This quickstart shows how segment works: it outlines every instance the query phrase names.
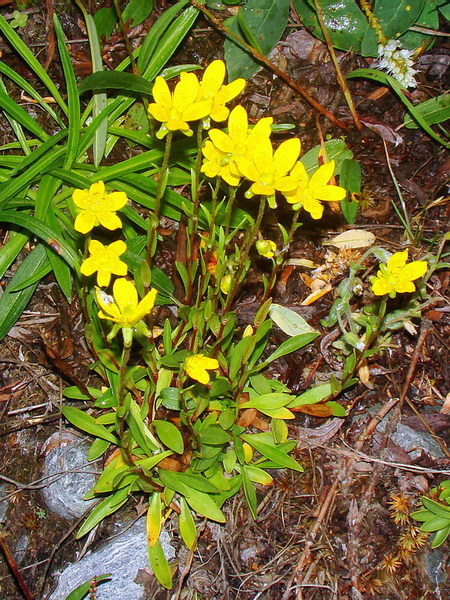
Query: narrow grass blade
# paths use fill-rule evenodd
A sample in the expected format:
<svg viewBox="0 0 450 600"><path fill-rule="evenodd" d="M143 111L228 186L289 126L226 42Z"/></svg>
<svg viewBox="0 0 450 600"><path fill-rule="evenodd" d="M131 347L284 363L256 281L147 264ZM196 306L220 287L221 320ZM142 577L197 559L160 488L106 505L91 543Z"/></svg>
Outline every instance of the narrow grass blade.
<svg viewBox="0 0 450 600"><path fill-rule="evenodd" d="M28 230L41 239L66 261L68 265L74 268L79 264L79 258L75 249L56 231L41 221L32 216L14 211L0 211L0 222L11 223Z"/></svg>
<svg viewBox="0 0 450 600"><path fill-rule="evenodd" d="M68 113L68 108L57 88L45 70L28 47L4 18L4 17L0 15L0 30L20 57L24 60L46 87L58 104L63 112L67 115Z"/></svg>
<svg viewBox="0 0 450 600"><path fill-rule="evenodd" d="M46 256L45 249L42 244L31 251L19 267L0 298L0 341L4 338L25 309L37 286L37 282L17 292L10 291L15 288L28 279L35 273L44 269L43 273L48 273L51 268Z"/></svg>
<svg viewBox="0 0 450 600"><path fill-rule="evenodd" d="M0 106L3 111L14 119L41 140L45 141L49 136L37 123L30 115L15 102L2 90L0 90Z"/></svg>
<svg viewBox="0 0 450 600"><path fill-rule="evenodd" d="M48 113L61 128L65 127L60 117L49 104L34 88L28 81L4 63L0 61L0 72L13 81L21 89L32 98L36 101L39 106Z"/></svg>
<svg viewBox="0 0 450 600"><path fill-rule="evenodd" d="M10 232L10 239L3 246L0 251L0 278L2 278L9 267L16 258L26 243L29 239L30 235L19 232Z"/></svg>
<svg viewBox="0 0 450 600"><path fill-rule="evenodd" d="M63 32L59 21L56 15L54 15L54 25L66 86L68 105L68 136L66 148L66 154L64 166L70 168L77 155L80 135L80 104L75 75L71 60L66 46Z"/></svg>

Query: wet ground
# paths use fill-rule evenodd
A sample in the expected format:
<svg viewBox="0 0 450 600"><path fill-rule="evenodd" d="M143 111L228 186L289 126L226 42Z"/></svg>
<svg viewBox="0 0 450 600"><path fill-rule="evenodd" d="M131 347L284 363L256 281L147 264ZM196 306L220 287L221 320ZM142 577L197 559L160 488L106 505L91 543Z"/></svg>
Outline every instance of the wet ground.
<svg viewBox="0 0 450 600"><path fill-rule="evenodd" d="M171 593L162 590L144 571L140 579L146 598L176 598L213 600L372 599L381 600L444 599L450 596L448 543L433 551L412 520L399 518L401 501L414 509L421 495L450 475L450 409L443 407L450 390L450 308L448 286L450 271L443 268L430 280L428 291L435 303L415 324L417 332L402 330L393 335L389 351L374 356L370 364L370 386L359 384L345 393L345 402L353 407L346 420L326 420L302 414L290 425L291 437L298 440L296 458L305 466L304 474L277 472L273 487L259 489L259 519L253 523L242 497L231 500L225 509L228 519L226 526L204 525L198 550L190 557L173 535L176 552L175 587ZM60 414L63 387L90 381L90 356L83 342L83 321L76 302L69 306L49 277L40 286L30 305L0 347L1 474L0 489L4 543L11 552L34 599L46 598L54 585L53 574L87 550L108 539L117 524L140 515L139 502L101 524L89 540L74 541L73 535L80 518L63 518L49 510L41 490L50 482L42 479L45 458L52 449L47 441L51 435L69 429ZM419 130L398 129L403 120L403 109L393 95L362 79L349 83L361 119L370 126L359 132L353 125L325 47L299 29L292 30L272 55L272 61L351 128L343 132L321 118L290 88L264 69L251 80L242 101L254 119L271 114L278 123L292 123L305 151L319 142L321 135L344 136L363 170L364 188L356 226L375 233L378 243L393 252L404 247L404 231L390 202L397 197L383 145L383 137L388 139L389 160L402 192L417 237L416 254L427 251L448 227L450 214L448 191L450 168L448 154ZM296 392L306 388L312 376L327 379L339 360L322 333L314 345L276 366L278 374ZM316 264L339 263L339 256L321 245L323 238L345 227L340 216L331 212L319 224L306 219L291 248L291 258L313 260ZM412 101L442 94L448 87L450 48L444 38L420 59L419 89L411 94ZM221 54L221 37L204 21L200 20L175 60L205 65ZM84 31L76 11L71 6L58 8L68 40L81 40L69 45L79 78L90 72ZM310 292L308 279L299 267L284 270L275 301L296 309ZM45 62L53 56L42 34L48 21L45 7L35 4L29 22L20 32ZM16 582L4 560L0 566L0 596L6 600L22 598ZM298 309L317 328L332 303L332 292L310 306ZM260 267L257 262L252 278L256 285L239 299L237 308L243 322L250 318L253 293L259 294ZM120 35L104 48L105 59L113 66L126 54ZM27 75L26 67L20 64L5 43L0 42L3 61ZM349 55L341 58L343 72L368 64L363 59ZM330 269L330 281L335 288L345 274L345 257L340 257L343 266ZM0 125L1 144L9 140L6 123ZM55 78L61 75L55 58L49 69ZM132 39L137 44L149 23ZM172 259L169 239L164 260ZM266 231L274 231L274 223L266 222ZM402 137L397 145L391 141L396 134Z"/></svg>

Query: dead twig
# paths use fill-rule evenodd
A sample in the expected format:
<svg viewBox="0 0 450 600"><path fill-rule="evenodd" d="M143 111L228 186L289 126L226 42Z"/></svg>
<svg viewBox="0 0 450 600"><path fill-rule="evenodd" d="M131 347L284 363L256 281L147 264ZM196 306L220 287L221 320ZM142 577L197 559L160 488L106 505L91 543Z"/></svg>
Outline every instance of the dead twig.
<svg viewBox="0 0 450 600"><path fill-rule="evenodd" d="M0 546L10 569L11 570L18 585L23 595L26 600L33 600L33 597L31 593L20 572L16 562L10 551L8 546L6 542L6 536L4 533L0 533Z"/></svg>

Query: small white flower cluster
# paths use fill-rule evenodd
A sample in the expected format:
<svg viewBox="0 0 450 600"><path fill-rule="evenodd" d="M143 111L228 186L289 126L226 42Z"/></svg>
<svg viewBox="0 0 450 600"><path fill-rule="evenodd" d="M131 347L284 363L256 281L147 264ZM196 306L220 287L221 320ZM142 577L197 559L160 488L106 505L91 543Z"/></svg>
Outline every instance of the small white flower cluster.
<svg viewBox="0 0 450 600"><path fill-rule="evenodd" d="M414 77L416 72L413 68L414 62L412 56L415 50L409 50L402 48L400 43L396 40L391 39L385 44L379 44L378 49L378 55L380 59L377 65L379 69L385 70L393 77L401 83L405 88L416 87L417 83Z"/></svg>

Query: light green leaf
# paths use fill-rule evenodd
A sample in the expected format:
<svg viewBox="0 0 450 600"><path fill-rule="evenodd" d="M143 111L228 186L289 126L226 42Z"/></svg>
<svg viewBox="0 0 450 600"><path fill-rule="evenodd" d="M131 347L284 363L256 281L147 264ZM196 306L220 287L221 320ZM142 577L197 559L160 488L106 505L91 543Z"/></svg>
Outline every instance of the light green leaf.
<svg viewBox="0 0 450 600"><path fill-rule="evenodd" d="M153 547L158 542L162 524L162 510L161 493L154 491L151 496L147 513L146 522L147 539L149 547Z"/></svg>
<svg viewBox="0 0 450 600"><path fill-rule="evenodd" d="M178 428L172 423L168 421L159 420L155 420L151 423L155 428L157 434L162 443L169 448L175 452L179 454L183 454L184 450L184 444L182 435Z"/></svg>
<svg viewBox="0 0 450 600"><path fill-rule="evenodd" d="M148 546L148 552L150 564L155 575L161 585L167 589L171 589L172 585L172 576L170 566L163 550L160 540L153 546Z"/></svg>
<svg viewBox="0 0 450 600"><path fill-rule="evenodd" d="M111 495L94 507L78 531L75 537L78 539L82 537L86 534L101 521L106 517L119 509L127 500L131 492L130 488L125 487Z"/></svg>
<svg viewBox="0 0 450 600"><path fill-rule="evenodd" d="M102 425L97 423L95 419L90 415L75 407L62 406L61 411L66 419L74 426L92 435L106 440L115 444L118 444L118 440L107 428Z"/></svg>
<svg viewBox="0 0 450 600"><path fill-rule="evenodd" d="M281 357L287 354L289 354L303 347L311 342L317 337L318 333L312 333L308 333L297 335L287 340L280 345L277 350L274 351L264 363L264 364L268 364Z"/></svg>
<svg viewBox="0 0 450 600"><path fill-rule="evenodd" d="M292 337L298 335L306 333L313 333L318 334L319 332L309 325L305 319L298 313L286 307L276 304L272 304L269 310L270 317L283 332Z"/></svg>
<svg viewBox="0 0 450 600"><path fill-rule="evenodd" d="M416 112L421 115L425 122L429 125L440 123L442 123L450 118L450 94L447 93L430 99L414 106ZM410 115L405 115L404 120L404 124L407 128L416 129L420 126L418 124Z"/></svg>
<svg viewBox="0 0 450 600"><path fill-rule="evenodd" d="M65 600L82 600L86 598L90 591L94 580L96 586L105 580L111 578L111 573L107 573L109 574L104 574L93 577L79 586L75 589L67 596Z"/></svg>
<svg viewBox="0 0 450 600"><path fill-rule="evenodd" d="M315 404L322 401L328 397L332 395L332 387L330 383L326 383L324 384L318 385L310 389L298 396L293 400L287 406L292 409L301 406L306 405Z"/></svg>
<svg viewBox="0 0 450 600"><path fill-rule="evenodd" d="M194 519L185 499L182 497L180 497L180 507L181 511L179 517L179 527L180 533L185 544L188 549L192 550L195 546L197 538L197 532Z"/></svg>
<svg viewBox="0 0 450 600"><path fill-rule="evenodd" d="M281 467L288 468L296 471L303 472L304 470L302 466L278 447L264 443L257 439L255 435L245 434L241 434L240 438L248 443L263 456Z"/></svg>
<svg viewBox="0 0 450 600"><path fill-rule="evenodd" d="M209 519L223 524L226 520L224 515L211 496L202 492L190 488L185 496L187 503L199 514Z"/></svg>

